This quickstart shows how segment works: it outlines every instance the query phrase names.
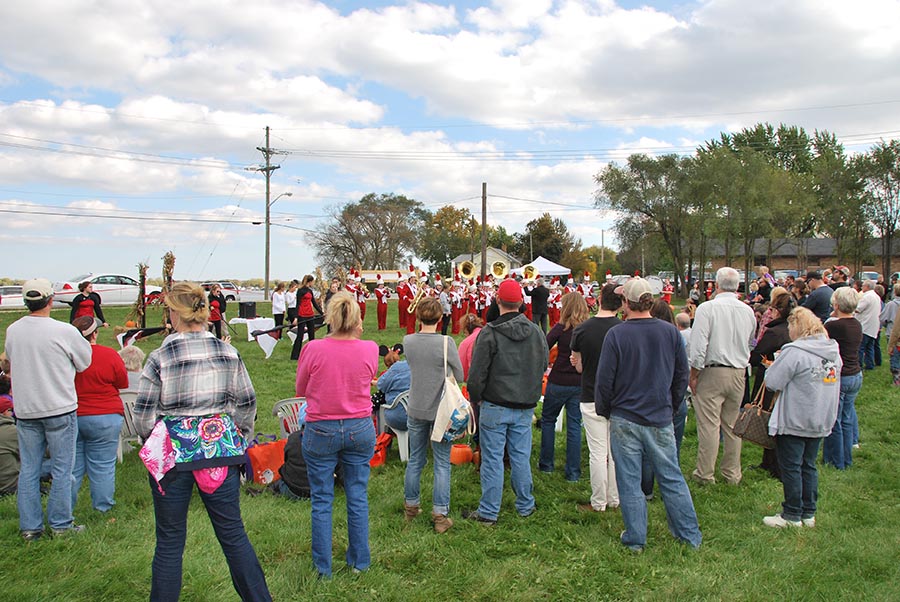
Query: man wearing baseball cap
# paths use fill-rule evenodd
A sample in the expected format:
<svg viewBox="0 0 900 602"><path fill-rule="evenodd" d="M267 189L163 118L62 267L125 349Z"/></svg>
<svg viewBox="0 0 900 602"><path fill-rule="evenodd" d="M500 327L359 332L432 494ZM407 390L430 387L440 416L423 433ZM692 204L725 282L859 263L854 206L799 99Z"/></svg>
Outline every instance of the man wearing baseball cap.
<svg viewBox="0 0 900 602"><path fill-rule="evenodd" d="M839 288L849 286L850 269L846 266L841 265L837 265L832 267L832 281L829 285L833 290L837 290Z"/></svg>
<svg viewBox="0 0 900 602"><path fill-rule="evenodd" d="M471 403L480 403L479 427L482 461L480 469L482 496L477 510L463 513L464 517L486 525L496 524L500 510L504 480L504 448L508 451L511 468L511 484L516 496L515 508L520 517L529 517L535 510L530 459L532 445L532 420L537 403L541 396L542 376L548 364L548 347L546 339L540 328L519 312L523 299L522 289L514 279L506 279L500 284L496 296L501 316L484 326L475 343L467 383Z"/></svg>
<svg viewBox="0 0 900 602"><path fill-rule="evenodd" d="M91 345L74 326L50 318L54 290L47 279L39 278L25 282L22 292L24 301L30 313L7 327L5 349L15 374L15 407L21 464L17 498L20 534L27 541L38 539L44 531L40 483L41 465L45 449L50 451L52 484L47 504L47 519L52 534L59 535L83 530L82 526L74 524L72 510L73 473L77 432L75 374L84 370L91 364L92 354Z"/></svg>
<svg viewBox="0 0 900 602"><path fill-rule="evenodd" d="M680 334L674 325L652 317L650 311L653 301L652 287L645 279L636 276L615 290L624 297L625 322L607 332L602 348L596 377L594 398L597 414L609 418L611 447L616 469L616 479L625 530L620 537L621 544L634 551L641 551L647 541L647 502L641 487L643 460L649 460L658 483L665 508L670 532L677 539L695 548L700 546L702 538L690 492L678 465L672 416L680 406L687 388L690 374L684 345Z"/></svg>

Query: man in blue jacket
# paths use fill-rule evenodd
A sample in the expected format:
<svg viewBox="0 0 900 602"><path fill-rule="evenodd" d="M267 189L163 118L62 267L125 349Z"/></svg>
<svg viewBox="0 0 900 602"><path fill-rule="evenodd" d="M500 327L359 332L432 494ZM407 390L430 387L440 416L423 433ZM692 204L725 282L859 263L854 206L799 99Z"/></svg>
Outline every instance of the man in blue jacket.
<svg viewBox="0 0 900 602"><path fill-rule="evenodd" d="M646 543L647 525L646 499L641 489L642 459L647 457L652 465L666 510L670 530L675 538L698 549L702 539L691 496L678 464L672 416L682 402L690 376L685 349L679 332L673 325L651 317L650 310L653 303L652 288L643 278L633 278L617 290L625 299L625 323L609 331L604 341L595 381L595 402L598 414L610 418L612 452L616 467L616 479L625 529L620 538L623 545L635 551L641 551Z"/></svg>

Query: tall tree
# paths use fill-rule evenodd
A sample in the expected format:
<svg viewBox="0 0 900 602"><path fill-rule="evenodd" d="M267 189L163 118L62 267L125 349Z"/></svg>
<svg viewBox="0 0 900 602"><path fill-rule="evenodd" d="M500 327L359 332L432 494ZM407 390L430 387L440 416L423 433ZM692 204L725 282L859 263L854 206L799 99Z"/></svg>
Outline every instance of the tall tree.
<svg viewBox="0 0 900 602"><path fill-rule="evenodd" d="M332 210L330 218L319 231L308 235L307 239L314 248L320 265L328 271L360 265L363 269L395 270L407 256L414 254L418 250L422 225L429 215L420 202L401 195L369 193L359 200Z"/></svg>
<svg viewBox="0 0 900 602"><path fill-rule="evenodd" d="M653 157L641 154L630 155L624 168L612 162L600 173L595 176L595 181L600 187L595 193L595 205L599 208L614 209L624 214L626 220L640 226L644 234L658 233L665 242L674 263L678 267L675 278L679 283L682 278L682 268L685 264L685 242L692 205L686 190L685 171L687 160L676 155Z"/></svg>
<svg viewBox="0 0 900 602"><path fill-rule="evenodd" d="M559 263L565 253L576 248L576 245L580 246L580 242L573 237L565 223L560 218L552 218L549 213L544 213L542 216L528 223L524 232L516 235L516 242L512 250L513 254L522 259L525 264L535 257L542 256L552 261Z"/></svg>
<svg viewBox="0 0 900 602"><path fill-rule="evenodd" d="M481 227L468 209L449 205L440 208L427 221L423 233L420 246L419 256L427 261L431 272L451 276L451 260L461 254L468 253L472 254L480 252Z"/></svg>
<svg viewBox="0 0 900 602"><path fill-rule="evenodd" d="M868 206L871 212L871 221L881 236L882 250L882 272L886 278L891 272L891 259L894 249L893 242L900 224L900 140L892 140L889 142L881 141L871 149L863 163L865 192L869 200Z"/></svg>

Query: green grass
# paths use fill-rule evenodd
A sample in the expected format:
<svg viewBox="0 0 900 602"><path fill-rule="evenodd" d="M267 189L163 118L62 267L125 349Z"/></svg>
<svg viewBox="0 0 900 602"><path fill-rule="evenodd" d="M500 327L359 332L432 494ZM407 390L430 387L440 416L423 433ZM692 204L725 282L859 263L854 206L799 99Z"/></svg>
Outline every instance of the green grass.
<svg viewBox="0 0 900 602"><path fill-rule="evenodd" d="M270 589L275 599L394 600L821 600L899 600L900 501L897 390L890 386L887 364L867 375L858 402L863 447L854 454L854 468L844 472L822 467L816 529L778 531L763 527L761 517L780 510L781 485L758 471L746 470L741 485L690 486L705 540L697 553L675 542L668 533L660 496L650 503L650 528L645 553L635 556L617 544L622 525L618 511L588 515L577 512L575 504L589 497L586 445L582 450L584 478L573 485L562 478L563 437L557 437L557 471L551 475L534 472L538 512L528 519L517 518L511 493L507 485L499 524L491 529L461 520L460 509L476 507L480 494L478 474L470 464L452 468L452 529L443 536L432 533L427 511L410 524L402 516L404 466L393 447L387 465L373 470L369 489L372 567L365 575L351 575L342 562L347 539L343 498L338 495L334 520L335 577L330 582L317 582L310 558L309 502L292 502L266 495L241 499L245 525L266 573ZM15 497L0 499L0 570L3 598L19 600L140 600L148 598L154 539L153 511L146 471L134 452L118 467L116 507L106 515L91 510L85 483L75 514L89 529L78 537L24 543L19 539ZM200 500L195 496L190 512L182 600L211 601L236 599L225 563ZM275 401L292 396L295 370L287 343L280 343L269 361L255 343L247 343L243 325L234 340L248 367L259 398L258 432L278 432L270 411ZM374 310L369 310L364 336L390 345L403 339L396 325L383 334L376 331ZM682 468L689 473L696 457L695 425L690 415L682 455ZM744 447L743 466L760 463L760 449L749 444ZM0 336L21 312L0 312ZM123 323L125 310L106 309L110 324ZM431 496L430 464L423 476L423 501ZM100 343L115 346L111 329L102 332ZM148 351L161 343L157 336L139 344ZM388 324L397 325L392 304Z"/></svg>

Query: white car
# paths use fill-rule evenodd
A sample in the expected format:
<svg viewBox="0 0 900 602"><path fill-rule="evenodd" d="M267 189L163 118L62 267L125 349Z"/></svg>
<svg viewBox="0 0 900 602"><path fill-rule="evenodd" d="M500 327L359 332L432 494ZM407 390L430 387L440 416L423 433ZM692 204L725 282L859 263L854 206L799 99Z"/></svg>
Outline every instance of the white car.
<svg viewBox="0 0 900 602"><path fill-rule="evenodd" d="M22 286L16 285L10 285L8 286L0 286L0 306L5 307L12 307L21 308L25 305L22 296Z"/></svg>
<svg viewBox="0 0 900 602"><path fill-rule="evenodd" d="M100 274L90 273L85 275L77 276L67 281L54 283L54 303L70 305L73 300L80 292L78 288L79 284L85 281L90 281L93 285L93 291L99 295L103 305L131 305L138 299L139 281L129 276L119 274L99 273ZM147 285L145 292L148 302L155 300L161 293L161 288Z"/></svg>

